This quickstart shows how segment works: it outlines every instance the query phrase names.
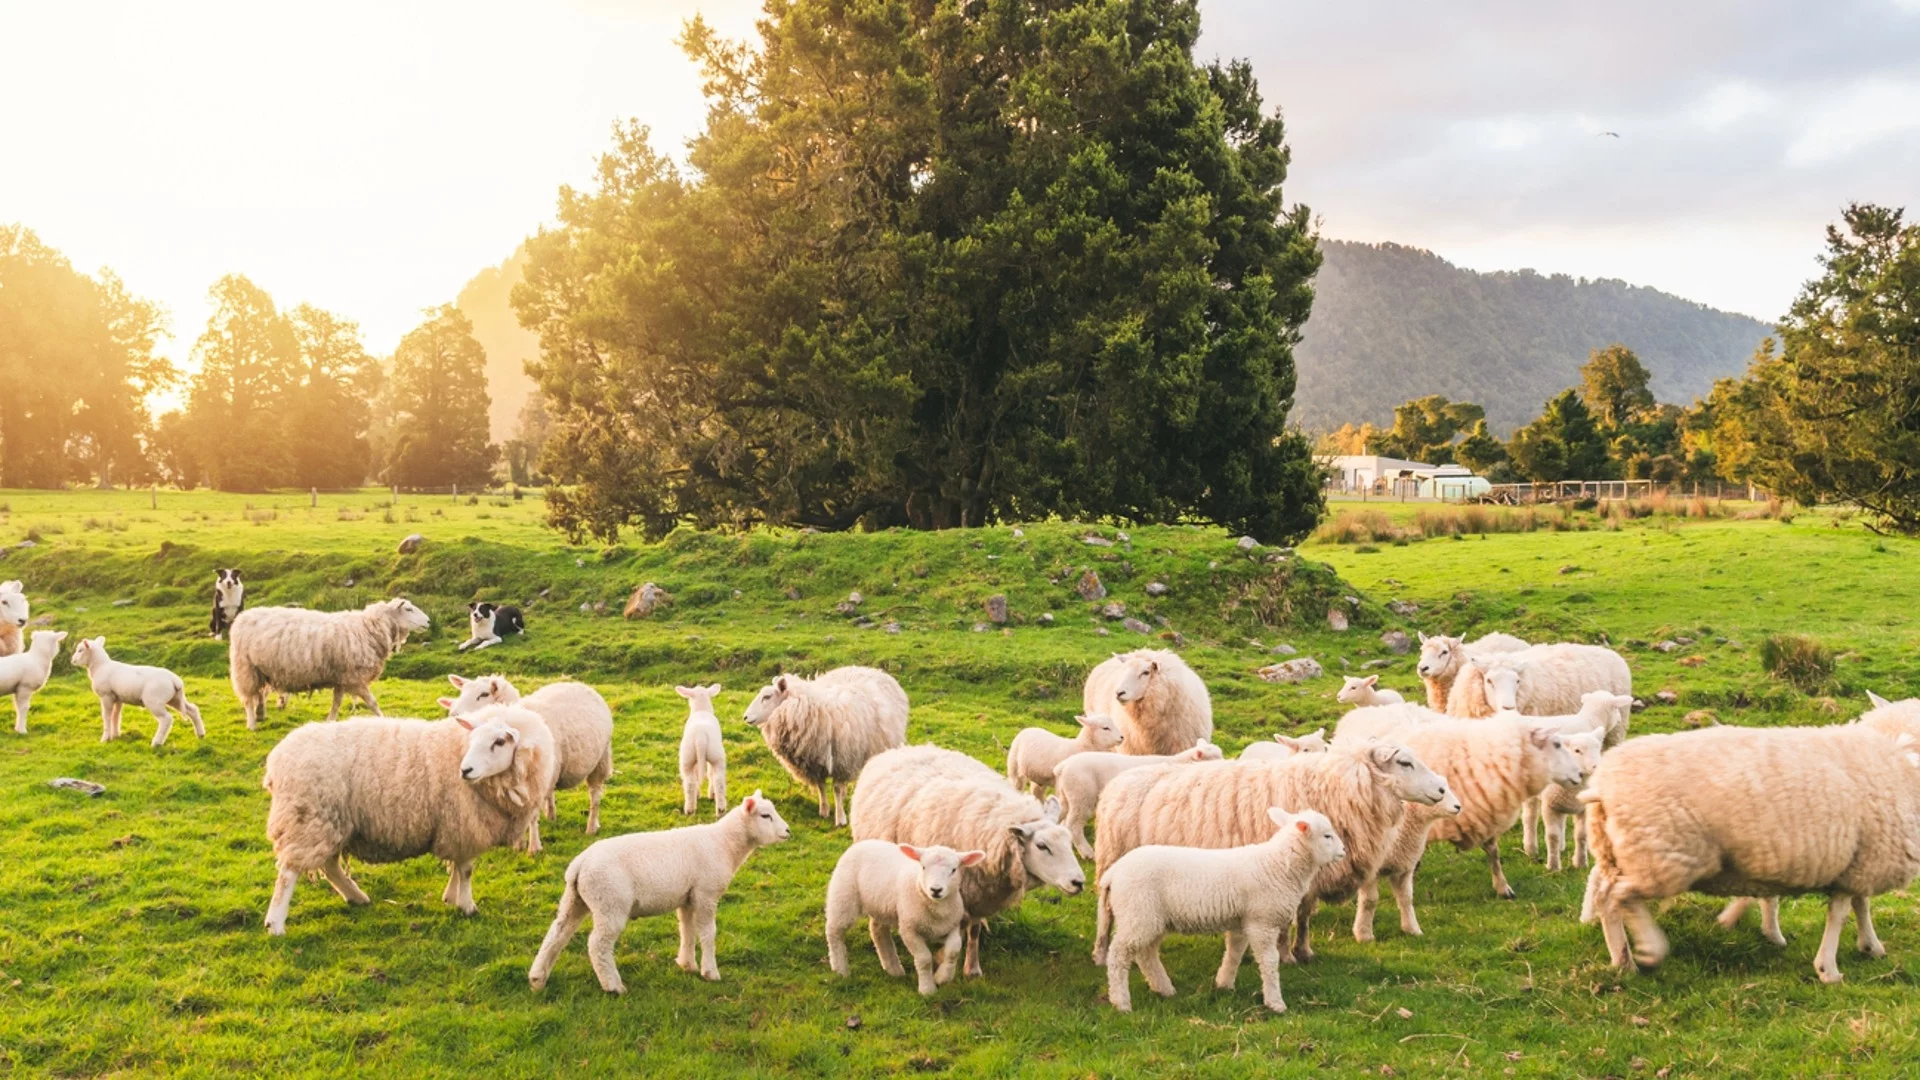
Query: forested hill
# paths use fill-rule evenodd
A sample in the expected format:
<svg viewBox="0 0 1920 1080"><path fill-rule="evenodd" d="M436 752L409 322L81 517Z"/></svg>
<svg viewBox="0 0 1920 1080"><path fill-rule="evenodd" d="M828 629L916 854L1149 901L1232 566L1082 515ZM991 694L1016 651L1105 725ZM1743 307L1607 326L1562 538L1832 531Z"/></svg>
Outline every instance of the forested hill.
<svg viewBox="0 0 1920 1080"><path fill-rule="evenodd" d="M1652 373L1652 387L1660 401L1684 404L1708 390L1715 378L1740 372L1771 327L1751 317L1723 312L1656 290L1615 280L1586 280L1529 271L1485 273L1462 269L1423 249L1323 239L1325 262L1317 280L1313 311L1296 354L1299 382L1294 420L1313 430L1330 430L1348 422L1391 423L1393 407L1412 398L1435 393L1484 405L1490 427L1501 436L1538 415L1547 398L1580 382L1578 369L1593 349L1619 342L1634 350Z"/></svg>

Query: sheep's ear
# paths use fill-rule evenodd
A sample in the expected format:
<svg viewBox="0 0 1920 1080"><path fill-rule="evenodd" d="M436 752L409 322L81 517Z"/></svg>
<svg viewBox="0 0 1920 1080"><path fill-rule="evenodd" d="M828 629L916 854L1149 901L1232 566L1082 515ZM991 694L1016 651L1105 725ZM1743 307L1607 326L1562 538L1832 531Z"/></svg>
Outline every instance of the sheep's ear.
<svg viewBox="0 0 1920 1080"><path fill-rule="evenodd" d="M468 719L455 717L454 720L459 726L468 731L473 731L473 725Z"/></svg>
<svg viewBox="0 0 1920 1080"><path fill-rule="evenodd" d="M1420 643L1424 646L1428 640L1427 636L1422 632L1417 632L1417 636Z"/></svg>
<svg viewBox="0 0 1920 1080"><path fill-rule="evenodd" d="M496 675L489 678L489 688L492 694L497 697L502 692L504 679L500 676Z"/></svg>
<svg viewBox="0 0 1920 1080"><path fill-rule="evenodd" d="M441 697L436 700L441 707L450 709L456 704L455 699L445 697Z"/></svg>
<svg viewBox="0 0 1920 1080"><path fill-rule="evenodd" d="M1274 741L1293 750L1299 751L1300 747L1299 740L1276 733L1273 737Z"/></svg>
<svg viewBox="0 0 1920 1080"><path fill-rule="evenodd" d="M679 696L690 699L693 693L692 689L685 686L677 685L673 688Z"/></svg>
<svg viewBox="0 0 1920 1080"><path fill-rule="evenodd" d="M464 687L467 681L466 679L456 674L449 674L447 677L450 683L457 689Z"/></svg>
<svg viewBox="0 0 1920 1080"><path fill-rule="evenodd" d="M1150 672L1157 674L1160 670L1160 666L1157 660L1150 662Z"/></svg>
<svg viewBox="0 0 1920 1080"><path fill-rule="evenodd" d="M706 686L706 692L711 696L718 696L723 690L722 684L717 682Z"/></svg>
<svg viewBox="0 0 1920 1080"><path fill-rule="evenodd" d="M1062 813L1061 800L1055 795L1049 795L1043 806L1043 815L1048 822L1056 823L1061 819Z"/></svg>
<svg viewBox="0 0 1920 1080"><path fill-rule="evenodd" d="M1362 681L1363 684L1370 688L1377 686L1379 678L1378 674L1365 677Z"/></svg>
<svg viewBox="0 0 1920 1080"><path fill-rule="evenodd" d="M1866 692L1870 703L1875 708L1884 708L1892 703L1888 700L1870 690Z"/></svg>
<svg viewBox="0 0 1920 1080"><path fill-rule="evenodd" d="M1615 708L1630 710L1635 699L1630 695L1614 695L1614 702Z"/></svg>
<svg viewBox="0 0 1920 1080"><path fill-rule="evenodd" d="M1305 834L1310 831L1310 825L1305 819L1295 819L1294 824L1300 833Z"/></svg>
<svg viewBox="0 0 1920 1080"><path fill-rule="evenodd" d="M1083 727L1095 727L1098 721L1092 716L1082 714L1075 717L1077 723Z"/></svg>
<svg viewBox="0 0 1920 1080"><path fill-rule="evenodd" d="M1391 766L1398 752L1398 746L1386 743L1375 743L1368 751L1368 760L1373 767L1383 770Z"/></svg>
<svg viewBox="0 0 1920 1080"><path fill-rule="evenodd" d="M1540 726L1529 726L1528 731L1528 739L1535 747L1544 749L1550 746L1555 733L1552 729Z"/></svg>
<svg viewBox="0 0 1920 1080"><path fill-rule="evenodd" d="M922 857L922 853L920 849L908 844L900 844L897 849L908 858L916 862L920 861Z"/></svg>
<svg viewBox="0 0 1920 1080"><path fill-rule="evenodd" d="M1009 830L1012 836L1021 843L1025 843L1031 839L1035 831L1033 824L1029 823L1023 823L1009 826Z"/></svg>
<svg viewBox="0 0 1920 1080"><path fill-rule="evenodd" d="M1303 738L1317 738L1324 739L1326 728L1322 726Z"/></svg>
<svg viewBox="0 0 1920 1080"><path fill-rule="evenodd" d="M750 817L754 812L759 798L757 792L754 796L750 796L741 803L743 812Z"/></svg>
<svg viewBox="0 0 1920 1080"><path fill-rule="evenodd" d="M1283 808L1275 806L1268 809L1267 814L1271 821L1278 826L1285 827L1292 819L1292 815Z"/></svg>
<svg viewBox="0 0 1920 1080"><path fill-rule="evenodd" d="M986 859L986 852L979 850L972 850L960 854L960 864L963 868L977 865Z"/></svg>
<svg viewBox="0 0 1920 1080"><path fill-rule="evenodd" d="M788 676L782 675L776 679L774 685L776 692L784 694L788 691Z"/></svg>

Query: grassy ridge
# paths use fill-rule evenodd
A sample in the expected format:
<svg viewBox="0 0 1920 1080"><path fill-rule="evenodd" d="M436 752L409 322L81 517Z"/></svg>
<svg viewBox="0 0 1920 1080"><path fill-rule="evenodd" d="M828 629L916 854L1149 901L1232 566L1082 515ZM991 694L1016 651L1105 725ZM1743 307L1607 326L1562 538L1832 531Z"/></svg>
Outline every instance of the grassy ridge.
<svg viewBox="0 0 1920 1080"><path fill-rule="evenodd" d="M1150 640L1098 616L1072 590L1082 568L1094 568L1131 616L1164 618L1212 689L1224 746L1331 721L1341 665L1388 659L1385 682L1412 691L1412 658L1387 656L1376 636L1386 625L1612 639L1629 655L1642 696L1670 687L1679 699L1637 715L1636 730L1671 730L1695 707L1737 723L1813 722L1851 711L1864 687L1900 697L1920 689L1920 577L1902 570L1917 549L1807 515L1796 521L1633 522L1619 531L1539 532L1356 549L1318 544L1281 563L1248 556L1210 529L1139 529L1114 548L1089 546L1066 524L922 535L680 534L657 546L568 548L539 526L536 502L424 500L389 509L383 496L241 498L198 495L0 495L0 544L39 537L0 561L62 629L107 634L116 657L179 666L208 718L211 737L149 750L150 721L128 715L129 737L102 747L92 697L64 658L23 739L7 735L1 760L0 1066L28 1075L376 1072L439 1075L633 1071L671 1075L900 1070L978 1074L1245 1076L1256 1071L1543 1076L1901 1074L1915 1051L1916 904L1900 895L1882 904L1889 960L1843 957L1848 984L1822 988L1809 969L1820 904L1787 904L1788 950L1712 926L1713 903L1687 898L1665 916L1676 954L1658 974L1620 979L1605 967L1597 931L1575 924L1580 878L1510 857L1518 902L1493 902L1480 858L1435 850L1420 874L1425 940L1404 939L1383 912L1381 942L1361 947L1343 935L1350 904L1317 923L1321 960L1282 976L1292 1013L1266 1017L1249 972L1234 995L1207 990L1218 941L1183 937L1166 952L1180 995L1168 1003L1136 990L1137 1014L1118 1018L1100 1002L1104 974L1087 963L1093 901L1038 893L987 938L987 976L924 1000L880 971L855 934L853 979L838 983L825 969L819 898L845 834L828 831L737 715L752 689L773 670L878 661L898 673L915 702L911 733L998 762L1013 730L1036 721L1064 730L1086 668L1110 651ZM619 721L604 824L612 832L680 825L674 755L684 711L672 681L718 680L735 798L762 785L794 825L795 838L750 860L720 909L720 984L706 985L674 968L671 918L632 923L619 953L630 994L606 1000L576 942L539 996L523 976L554 909L564 862L583 847L584 794L565 792L543 856L490 853L475 873L480 917L464 920L437 902L444 875L429 860L357 869L375 904L350 911L322 885L301 884L284 940L259 929L272 877L259 764L286 730L325 711L316 697L248 734L224 678L224 646L203 639L212 567L244 566L254 602L342 606L405 590L436 616L436 631L402 651L376 689L391 712L430 716L444 671L480 669L455 653L465 600L479 594L529 602L530 635L484 653L483 664L529 681L574 674L607 691ZM1833 684L1810 697L1759 672L1756 644L1774 631L1808 632L1840 653ZM1253 674L1282 640L1329 665L1330 677L1297 688L1267 684ZM674 593L667 613L631 623L616 616L628 590L649 579ZM44 786L60 774L100 780L109 794L91 801ZM1008 595L1013 625L975 633L993 592ZM1323 613L1359 595L1356 630L1332 634ZM1679 635L1698 642L1669 654L1643 646ZM413 531L429 537L417 556L393 551ZM1420 605L1410 621L1385 612L1390 599ZM865 596L853 617L833 610L854 589Z"/></svg>

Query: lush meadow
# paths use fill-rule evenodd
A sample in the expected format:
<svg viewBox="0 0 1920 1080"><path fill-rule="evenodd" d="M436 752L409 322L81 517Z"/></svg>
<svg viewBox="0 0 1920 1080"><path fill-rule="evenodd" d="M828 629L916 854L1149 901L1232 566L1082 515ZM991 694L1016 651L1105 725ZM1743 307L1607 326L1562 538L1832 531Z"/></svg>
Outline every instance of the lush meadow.
<svg viewBox="0 0 1920 1080"><path fill-rule="evenodd" d="M1380 942L1362 947L1345 935L1351 904L1317 920L1319 960L1282 976L1291 1013L1267 1015L1249 970L1233 995L1210 990L1218 940L1182 938L1166 954L1180 996L1165 1002L1136 987L1136 1014L1121 1018L1103 1005L1104 973L1089 964L1093 898L1038 894L992 930L982 957L988 974L923 999L884 975L857 933L849 982L827 972L819 905L845 832L831 832L738 716L753 690L775 671L874 662L896 673L914 700L911 733L1000 763L1010 735L1032 722L1066 730L1093 662L1149 639L1099 615L1074 589L1087 569L1155 635L1173 638L1213 691L1219 740L1231 754L1252 739L1331 723L1338 674L1384 659L1385 683L1414 695L1413 657L1390 655L1378 638L1388 628L1610 640L1629 657L1643 699L1635 731L1678 730L1705 709L1722 723L1828 722L1858 713L1867 688L1895 698L1920 692L1920 545L1875 536L1841 517L1735 505L1710 515L1569 513L1524 530L1397 505L1367 507L1397 529L1244 553L1218 530L1037 525L917 535L676 534L656 546L569 547L541 525L538 499L346 496L0 492L0 579L24 578L37 615L78 634L104 634L117 659L174 666L209 719L204 743L179 724L166 748L148 748L151 720L128 712L126 738L104 746L84 678L62 660L23 737L7 735L0 757L0 1068L24 1075L301 1074L355 1070L414 1075L871 1073L1038 1074L1676 1076L1902 1075L1915 1059L1920 906L1903 893L1882 901L1886 961L1843 954L1844 986L1821 987L1810 968L1821 905L1804 899L1786 905L1787 949L1712 924L1713 901L1686 897L1664 915L1676 952L1659 972L1621 977L1606 966L1598 930L1575 922L1582 876L1547 874L1510 844L1516 901L1492 900L1480 857L1435 849L1419 876L1425 939L1404 938L1384 911ZM674 968L672 919L635 921L621 944L626 998L603 996L576 941L539 995L524 973L553 913L566 860L583 847L584 792L563 792L545 854L489 853L474 875L480 916L463 919L438 901L445 874L431 860L356 869L374 904L351 911L321 883L302 883L283 940L259 925L273 880L259 767L274 741L327 706L312 696L248 733L225 680L225 646L205 636L213 568L244 568L251 603L344 607L403 592L435 616L435 630L397 655L375 690L390 713L431 716L447 672L501 671L529 686L567 676L599 685L616 708L616 767L602 815L610 832L681 825L674 755L685 710L673 682L720 681L734 798L762 786L794 826L794 838L750 860L719 911L721 983L707 984ZM472 659L455 655L469 598L524 603L531 633ZM1795 686L1764 671L1762 642L1780 633L1810 635L1833 663ZM1298 686L1269 684L1255 674L1282 642L1326 664L1328 677ZM627 593L646 580L671 592L672 606L644 621L619 618ZM96 800L46 786L62 775L106 784ZM1008 597L1009 626L987 624L986 598ZM1351 631L1328 629L1329 605L1352 611ZM428 539L415 555L394 550L413 531Z"/></svg>

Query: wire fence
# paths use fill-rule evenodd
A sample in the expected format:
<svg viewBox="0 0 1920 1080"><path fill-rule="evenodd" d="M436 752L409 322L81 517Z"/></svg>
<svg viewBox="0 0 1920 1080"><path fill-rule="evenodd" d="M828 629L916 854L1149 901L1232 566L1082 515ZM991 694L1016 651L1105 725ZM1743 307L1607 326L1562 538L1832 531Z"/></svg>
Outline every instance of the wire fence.
<svg viewBox="0 0 1920 1080"><path fill-rule="evenodd" d="M1421 478L1411 477L1383 478L1369 483L1353 484L1336 477L1328 480L1325 489L1328 495L1370 501L1530 505L1590 499L1597 501L1625 501L1658 497L1761 501L1771 498L1770 493L1754 485L1719 481L1598 480L1488 484L1484 479Z"/></svg>

